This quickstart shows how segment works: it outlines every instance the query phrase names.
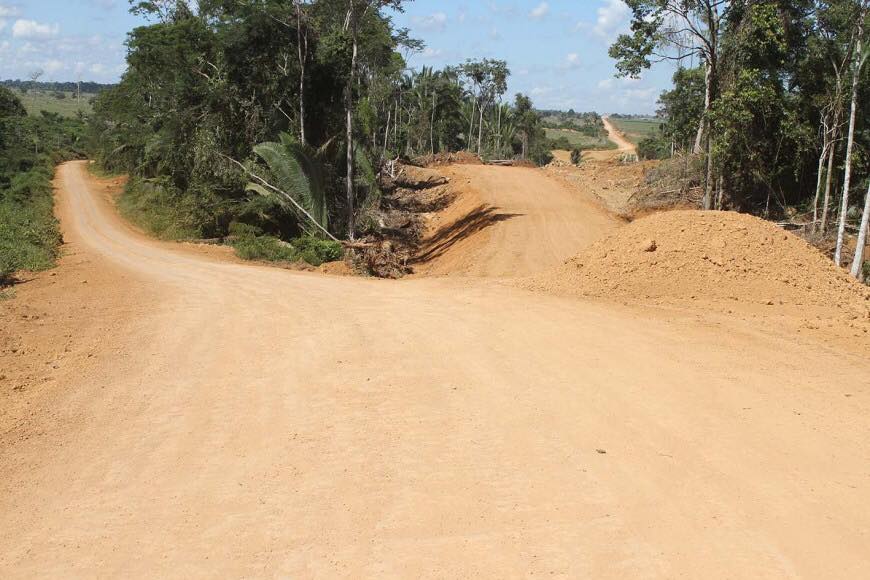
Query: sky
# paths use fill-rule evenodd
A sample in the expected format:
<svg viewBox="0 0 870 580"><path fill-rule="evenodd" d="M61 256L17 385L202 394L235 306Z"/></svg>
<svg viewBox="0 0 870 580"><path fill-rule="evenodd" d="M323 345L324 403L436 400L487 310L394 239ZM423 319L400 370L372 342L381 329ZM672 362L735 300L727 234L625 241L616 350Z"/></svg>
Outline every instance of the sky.
<svg viewBox="0 0 870 580"><path fill-rule="evenodd" d="M629 9L619 0L416 0L408 3L405 14L392 13L397 26L409 28L413 37L423 40L427 46L422 52L408 55L409 66L416 68L460 63L470 58L496 58L506 60L511 71L509 96L519 91L531 96L536 107L606 113L654 113L659 93L669 86L673 68L666 64L656 65L639 80L614 78L615 68L606 50L619 33L628 30ZM44 70L42 80L116 82L124 72L125 40L127 32L145 21L128 13L128 0L0 0L0 79L28 78L32 71Z"/></svg>

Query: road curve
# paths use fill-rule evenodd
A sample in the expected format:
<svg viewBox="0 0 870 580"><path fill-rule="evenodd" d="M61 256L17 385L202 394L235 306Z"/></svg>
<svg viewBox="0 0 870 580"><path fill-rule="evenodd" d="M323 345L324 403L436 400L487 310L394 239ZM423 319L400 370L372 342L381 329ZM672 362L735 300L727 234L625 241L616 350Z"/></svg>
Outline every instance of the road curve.
<svg viewBox="0 0 870 580"><path fill-rule="evenodd" d="M0 460L0 575L4 578L409 578L507 578L537 576L572 578L860 578L870 572L870 434L866 380L870 363L713 318L669 318L659 313L535 295L481 279L430 279L393 282L303 274L200 256L132 233L94 191L80 162L59 168L59 205L66 238L81 258L116 269L154 298L154 309L133 321L124 342L102 345L112 356L99 368L65 382L66 405L32 412L50 415L43 430L4 448Z"/></svg>
<svg viewBox="0 0 870 580"><path fill-rule="evenodd" d="M608 138L617 145L617 150L622 153L636 154L637 150L636 146L632 143L624 136L623 132L616 128L609 117L602 117L602 122L608 134Z"/></svg>

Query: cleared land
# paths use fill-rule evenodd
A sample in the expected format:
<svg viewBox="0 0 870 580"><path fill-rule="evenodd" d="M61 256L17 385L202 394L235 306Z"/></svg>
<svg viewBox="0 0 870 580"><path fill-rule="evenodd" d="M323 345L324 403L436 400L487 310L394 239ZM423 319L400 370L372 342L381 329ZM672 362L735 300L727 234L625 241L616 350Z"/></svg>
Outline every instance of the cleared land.
<svg viewBox="0 0 870 580"><path fill-rule="evenodd" d="M653 119L655 118L643 119L637 118L633 119L615 118L609 116L609 119L625 136L630 141L636 145L645 137L657 131L662 123L661 119Z"/></svg>
<svg viewBox="0 0 870 580"><path fill-rule="evenodd" d="M96 96L92 94L82 93L81 100L77 99L75 93L69 92L64 92L65 98L59 99L50 91L35 91L31 90L26 93L13 89L30 115L37 115L44 110L52 113L56 113L66 117L75 117L79 111L85 114L91 113L93 109L91 100Z"/></svg>
<svg viewBox="0 0 870 580"><path fill-rule="evenodd" d="M586 150L591 149L608 149L615 148L615 145L605 137L593 137L571 129L555 129L545 128L547 138L555 140L564 137L575 147Z"/></svg>
<svg viewBox="0 0 870 580"><path fill-rule="evenodd" d="M642 224L630 230L605 221L584 192L560 189L541 171L462 168L452 175L459 197L520 216L495 222L514 231L475 226L472 213L449 215L432 229L431 242L447 227L460 235L441 257L464 267L458 252L498 264L491 272L394 282L293 272L237 262L220 250L149 240L120 219L110 203L114 185L91 178L82 163L69 163L58 171L58 209L67 243L57 275L40 274L0 305L2 412L0 416L0 577L264 577L331 578L338 577L863 578L870 570L866 530L870 529L870 392L868 350L853 336L847 344L822 323L796 334L784 322L804 312L733 300L728 312L696 308L689 301L657 306L618 290L623 277L636 284L657 271ZM556 206L577 217L571 227L603 232L613 245L575 240L582 264L604 264L604 254L649 253L636 273L627 259L594 269L581 283L604 296L588 299L520 287L543 280L572 282L549 265L568 249L562 237L548 232ZM674 233L660 239L663 260L688 258L670 243L692 244ZM506 277L513 256L517 272L533 274L523 284ZM537 268L527 260L530 252L543 257Z"/></svg>

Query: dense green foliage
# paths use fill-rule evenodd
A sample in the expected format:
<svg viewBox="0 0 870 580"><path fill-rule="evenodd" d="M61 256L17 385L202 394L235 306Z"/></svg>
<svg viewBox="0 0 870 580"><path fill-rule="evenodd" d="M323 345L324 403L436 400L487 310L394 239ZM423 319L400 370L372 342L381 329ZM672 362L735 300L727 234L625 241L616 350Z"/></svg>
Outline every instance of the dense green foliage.
<svg viewBox="0 0 870 580"><path fill-rule="evenodd" d="M540 120L527 98L519 94L512 105L504 102L509 71L504 61L484 59L441 70L407 70L401 51L422 49L422 44L392 26L389 10L402 10L401 0L201 0L196 3L180 2L134 2L134 10L150 19L152 24L134 29L128 37L128 69L119 85L99 93L89 125L99 164L134 176L121 202L128 215L166 237L223 237L237 224L245 224L277 239L290 240L302 236L344 237L377 232L381 168L391 160L465 149L492 158L523 157L546 163L549 154Z"/></svg>
<svg viewBox="0 0 870 580"><path fill-rule="evenodd" d="M52 188L51 183L55 162L84 156L82 148L84 125L79 119L66 119L50 112L27 117L23 105L14 93L0 86L0 283L5 282L17 270L40 270L51 266L56 258L60 237L53 211Z"/></svg>
<svg viewBox="0 0 870 580"><path fill-rule="evenodd" d="M677 60L696 55L703 64L698 68L679 68L674 77L674 88L661 94L659 115L665 119L660 134L652 135L641 144L641 156L660 158L676 154L704 154L712 159L706 176L714 205L770 215L783 215L789 207L810 207L817 191L819 158L825 145L825 127L836 126L834 188L842 184L852 67L860 9L867 18L867 1L855 0L820 2L808 0L778 0L769 3L746 0L689 2L685 12L673 11L675 3L658 0L632 0L628 3L633 12L632 33L621 37L610 49L621 72L633 76L662 58ZM862 201L870 164L870 77L866 66L859 77L859 113L856 120L853 162L852 198ZM684 14L692 24L691 32L674 33Z"/></svg>

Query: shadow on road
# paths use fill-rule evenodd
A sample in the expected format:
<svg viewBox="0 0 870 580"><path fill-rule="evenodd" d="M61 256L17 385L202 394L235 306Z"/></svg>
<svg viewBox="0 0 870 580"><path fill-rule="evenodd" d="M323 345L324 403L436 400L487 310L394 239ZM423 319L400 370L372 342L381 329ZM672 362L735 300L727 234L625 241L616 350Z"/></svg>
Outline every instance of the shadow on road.
<svg viewBox="0 0 870 580"><path fill-rule="evenodd" d="M454 245L464 239L497 223L521 216L522 214L500 212L498 207L482 204L464 217L440 229L430 238L423 243L419 251L408 263L412 265L424 264L443 255Z"/></svg>

